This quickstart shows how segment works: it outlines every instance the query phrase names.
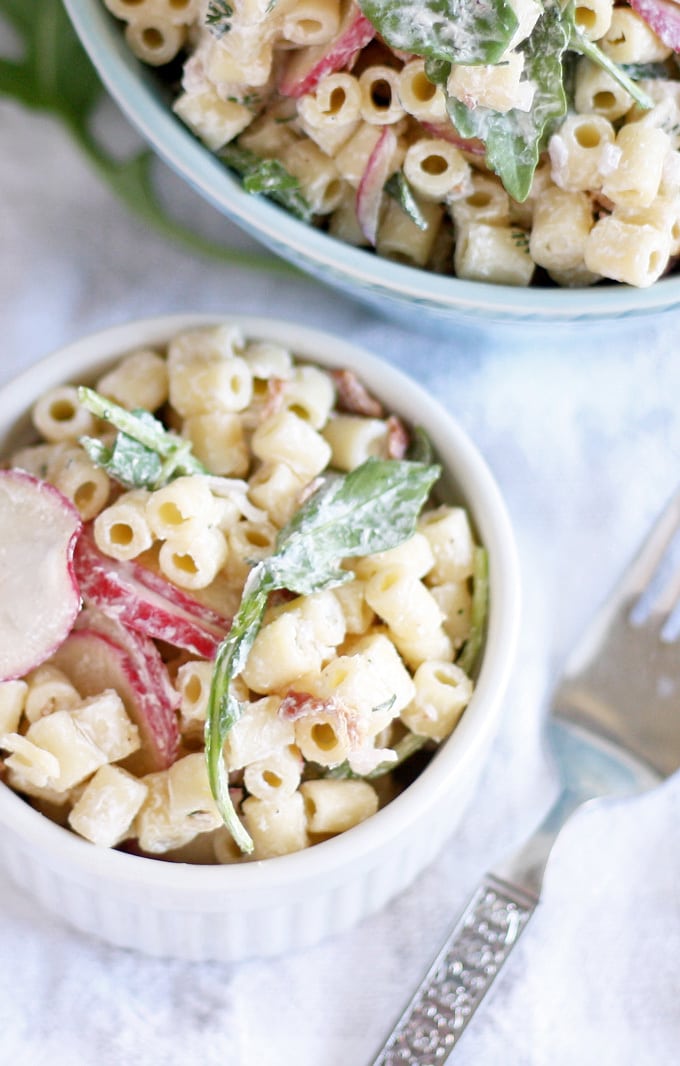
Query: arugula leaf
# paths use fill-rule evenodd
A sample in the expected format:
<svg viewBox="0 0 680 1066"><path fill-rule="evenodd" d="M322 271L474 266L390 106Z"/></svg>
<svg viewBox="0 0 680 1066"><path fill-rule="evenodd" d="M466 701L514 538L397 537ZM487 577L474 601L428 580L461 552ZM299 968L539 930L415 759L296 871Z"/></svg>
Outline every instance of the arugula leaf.
<svg viewBox="0 0 680 1066"><path fill-rule="evenodd" d="M396 172L389 178L384 187L384 191L393 198L416 226L423 231L427 229L427 221L424 217L410 185L402 170Z"/></svg>
<svg viewBox="0 0 680 1066"><path fill-rule="evenodd" d="M288 172L278 160L259 157L252 151L242 148L235 144L229 144L220 150L219 155L226 163L242 177L244 190L252 194L263 194L276 202L304 221L310 222L312 216L312 209L301 192L299 180Z"/></svg>
<svg viewBox="0 0 680 1066"><path fill-rule="evenodd" d="M417 425L411 430L411 442L408 450L407 457L409 460L429 464L435 463L435 452L434 447L426 431L423 426Z"/></svg>
<svg viewBox="0 0 680 1066"><path fill-rule="evenodd" d="M207 767L212 792L226 826L243 852L252 852L252 842L237 816L229 794L228 775L222 755L225 740L244 709L231 691L231 680L243 669L262 622L269 593L280 588L305 595L339 585L353 577L339 566L343 558L389 550L413 534L419 513L440 473L440 467L404 461L369 459L349 474L333 476L311 496L278 535L274 553L252 568L244 588L241 603L228 634L217 651L208 705L205 738Z"/></svg>
<svg viewBox="0 0 680 1066"><path fill-rule="evenodd" d="M436 85L445 87L451 72L452 62L434 58L426 58L424 65L424 71L427 79Z"/></svg>
<svg viewBox="0 0 680 1066"><path fill-rule="evenodd" d="M518 20L509 0L382 0L358 0L360 8L386 42L393 48L428 58L468 64L494 63L500 59L509 44L518 25Z"/></svg>
<svg viewBox="0 0 680 1066"><path fill-rule="evenodd" d="M657 62L620 64L618 69L635 82L644 79L661 79L665 80L672 79L676 71L673 70L674 63L664 62Z"/></svg>
<svg viewBox="0 0 680 1066"><path fill-rule="evenodd" d="M536 86L531 110L526 112L515 109L502 113L483 107L472 109L454 98L447 99L447 109L454 124L463 137L478 137L486 144L486 163L501 179L506 189L516 201L524 201L529 193L539 157L558 121L566 114L567 104L562 75L562 59L570 41L570 32L553 3L547 5L529 37L519 48L524 53L526 78Z"/></svg>
<svg viewBox="0 0 680 1066"><path fill-rule="evenodd" d="M128 489L139 488L156 488L161 475L162 463L159 456L126 434L119 433L111 447L107 447L102 441L96 438L84 437L80 439L80 443L92 461L110 476Z"/></svg>
<svg viewBox="0 0 680 1066"><path fill-rule="evenodd" d="M71 24L60 0L0 0L0 12L16 30L23 47L21 59L17 60L0 57L0 95L12 97L28 108L50 114L65 126L98 173L130 210L164 236L202 255L251 269L261 269L284 274L298 273L295 268L269 254L250 253L228 248L200 236L171 217L167 212L154 188L153 173L156 158L150 150L144 149L122 162L111 155L95 136L91 128L94 114L104 94L101 83Z"/></svg>
<svg viewBox="0 0 680 1066"><path fill-rule="evenodd" d="M128 488L142 487L156 489L178 476L209 473L191 452L190 442L167 430L163 424L147 411L140 409L131 412L90 388L78 387L79 402L94 415L112 424L120 432L110 449L96 438L84 437L79 441L93 462L102 467L113 477Z"/></svg>
<svg viewBox="0 0 680 1066"><path fill-rule="evenodd" d="M422 749L430 738L407 732L392 748L396 755L396 759L384 761L368 773L360 775L351 770L348 762L344 762L335 767L325 768L320 776L335 779L347 779L358 778L366 780L373 780L391 772L414 754Z"/></svg>
<svg viewBox="0 0 680 1066"><path fill-rule="evenodd" d="M488 554L485 548L478 546L474 548L473 565L473 585L470 634L456 662L465 673L470 674L476 665L483 639L488 611L489 585L489 571Z"/></svg>

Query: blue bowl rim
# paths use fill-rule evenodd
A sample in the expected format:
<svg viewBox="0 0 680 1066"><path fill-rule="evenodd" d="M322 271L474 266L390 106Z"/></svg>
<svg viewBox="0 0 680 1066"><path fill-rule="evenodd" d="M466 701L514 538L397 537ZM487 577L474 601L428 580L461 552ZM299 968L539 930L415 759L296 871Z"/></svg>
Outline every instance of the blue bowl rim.
<svg viewBox="0 0 680 1066"><path fill-rule="evenodd" d="M150 70L133 57L116 22L100 0L64 0L65 6L82 43L111 96L145 140L168 165L222 213L281 255L307 271L323 272L348 291L362 289L389 300L424 307L444 317L460 312L479 318L550 322L596 320L653 313L680 306L680 275L665 277L644 290L618 284L576 289L541 289L488 284L439 275L377 257L371 252L345 244L298 219L266 199L245 193L236 178L180 121L152 87Z"/></svg>

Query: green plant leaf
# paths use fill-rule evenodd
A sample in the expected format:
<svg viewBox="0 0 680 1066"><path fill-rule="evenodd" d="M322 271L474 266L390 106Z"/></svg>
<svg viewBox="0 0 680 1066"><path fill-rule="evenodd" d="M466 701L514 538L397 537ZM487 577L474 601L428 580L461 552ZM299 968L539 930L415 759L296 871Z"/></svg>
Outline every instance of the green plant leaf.
<svg viewBox="0 0 680 1066"><path fill-rule="evenodd" d="M221 644L216 657L208 705L205 738L208 775L213 795L224 821L242 851L252 852L252 841L239 820L229 794L228 774L221 754L229 732L242 715L242 706L232 693L231 682L243 669L260 627L270 592L281 588L305 595L339 585L352 578L352 573L340 567L341 559L387 550L413 535L419 513L440 473L439 466L402 461L369 459L347 475L332 476L312 495L279 533L274 553L257 564L250 573L229 633Z"/></svg>
<svg viewBox="0 0 680 1066"><path fill-rule="evenodd" d="M495 63L505 51L518 25L518 21L509 0L380 0L359 0L360 8L387 43L394 48L428 58L468 64L480 64Z"/></svg>
<svg viewBox="0 0 680 1066"><path fill-rule="evenodd" d="M96 438L83 437L80 441L90 458L126 487L158 489L176 477L185 475L208 474L206 467L192 454L190 442L166 429L164 425L149 412L142 409L129 411L92 389L82 386L78 390L78 398L83 407L99 418L110 423L119 431L113 445L109 448Z"/></svg>
<svg viewBox="0 0 680 1066"><path fill-rule="evenodd" d="M402 170L400 170L391 176L385 184L385 192L393 198L416 226L423 231L427 229L427 221L423 215L412 189Z"/></svg>
<svg viewBox="0 0 680 1066"><path fill-rule="evenodd" d="M228 166L237 172L242 178L244 190L251 194L261 194L271 199L304 221L310 221L313 213L311 208L301 191L299 180L287 171L281 162L275 159L263 158L251 151L229 143L218 153Z"/></svg>
<svg viewBox="0 0 680 1066"><path fill-rule="evenodd" d="M463 137L480 139L485 143L487 164L501 179L505 188L516 201L524 201L529 193L539 157L556 125L567 112L567 101L563 84L562 59L570 42L570 31L554 5L550 4L539 19L530 36L519 49L525 56L525 77L537 87L530 111L511 110L504 114L485 107L470 108L452 97L447 100L448 111L454 124Z"/></svg>

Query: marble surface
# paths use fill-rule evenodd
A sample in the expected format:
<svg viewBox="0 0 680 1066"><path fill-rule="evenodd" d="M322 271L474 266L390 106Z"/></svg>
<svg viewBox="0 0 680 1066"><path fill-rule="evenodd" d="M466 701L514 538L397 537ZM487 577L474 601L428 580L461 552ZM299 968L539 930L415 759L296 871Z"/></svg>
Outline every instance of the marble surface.
<svg viewBox="0 0 680 1066"><path fill-rule="evenodd" d="M198 258L143 228L94 176L60 126L0 99L0 381L8 378L64 342L113 323L167 311L263 312L330 329L381 354L426 383L474 436L500 483L514 522L522 563L525 605L520 651L499 734L471 807L439 857L413 887L360 927L313 950L233 966L152 960L76 934L23 897L0 870L0 1062L20 1066L179 1066L190 1062L236 1066L365 1066L483 872L536 824L554 792L554 779L541 742L541 722L558 665L679 479L680 318L675 314L597 331L530 333L509 343L501 331L482 339L455 333L443 341L404 330L306 278L255 273ZM547 872L543 900L502 978L452 1056L456 1066L660 1066L677 1062L680 1043L680 777L638 799L582 811L562 834ZM159 178L173 210L201 231L246 249L250 243L168 174ZM101 121L120 131L122 122L110 107Z"/></svg>

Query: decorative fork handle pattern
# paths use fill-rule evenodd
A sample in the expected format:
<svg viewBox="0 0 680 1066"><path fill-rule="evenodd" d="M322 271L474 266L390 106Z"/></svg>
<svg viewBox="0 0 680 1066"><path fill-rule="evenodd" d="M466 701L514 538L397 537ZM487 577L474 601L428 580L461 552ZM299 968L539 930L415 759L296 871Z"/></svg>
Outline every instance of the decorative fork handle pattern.
<svg viewBox="0 0 680 1066"><path fill-rule="evenodd" d="M446 1060L505 961L536 906L537 898L492 875L487 874L406 1008L372 1066L438 1066Z"/></svg>

